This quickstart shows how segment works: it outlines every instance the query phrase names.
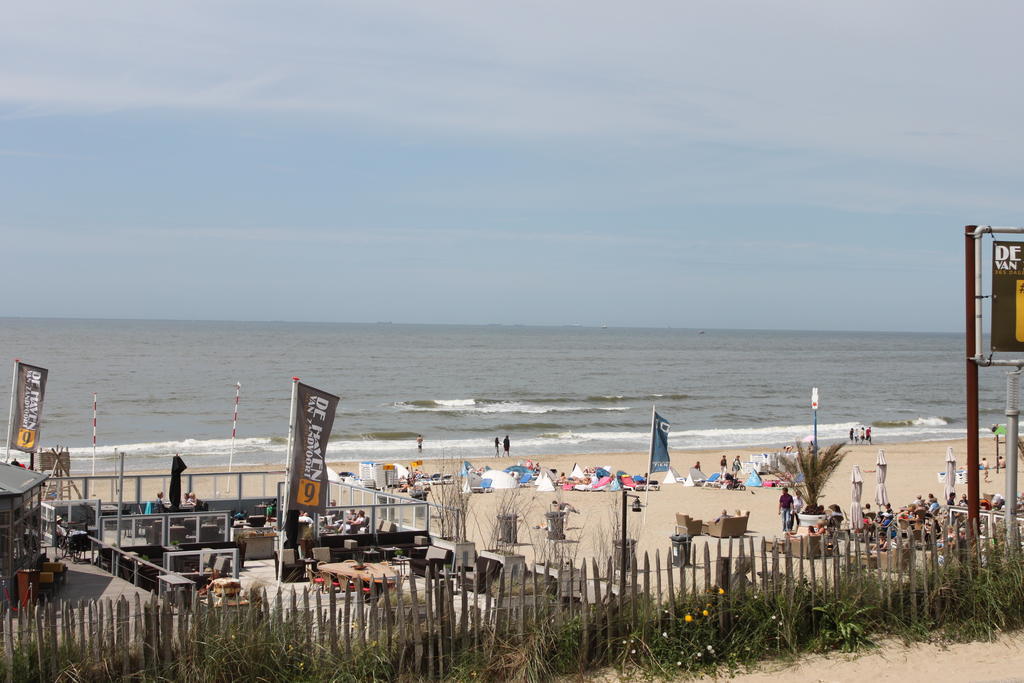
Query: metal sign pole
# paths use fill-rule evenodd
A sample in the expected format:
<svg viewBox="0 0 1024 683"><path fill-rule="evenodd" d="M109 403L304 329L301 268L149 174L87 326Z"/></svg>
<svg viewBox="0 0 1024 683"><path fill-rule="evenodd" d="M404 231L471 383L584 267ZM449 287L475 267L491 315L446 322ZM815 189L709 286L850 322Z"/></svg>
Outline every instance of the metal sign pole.
<svg viewBox="0 0 1024 683"><path fill-rule="evenodd" d="M1017 489L1017 445L1019 438L1020 386L1022 369L1018 369L1007 374L1007 402L1006 406L1007 426L1007 445L1005 496L1004 503L1007 545L1010 552L1018 552L1020 548L1017 538L1016 513ZM1011 453L1009 446L1010 442L1015 445Z"/></svg>
<svg viewBox="0 0 1024 683"><path fill-rule="evenodd" d="M9 413L7 436L5 442L5 462L10 462L10 444L13 427L14 417L14 405L16 394L16 389L20 359L15 359L11 388L11 395Z"/></svg>
<svg viewBox="0 0 1024 683"><path fill-rule="evenodd" d="M979 455L980 447L978 433L979 424L978 387L978 365L975 359L980 352L980 348L977 344L977 332L981 324L978 308L978 294L976 280L976 256L981 255L977 248L977 240L974 235L976 226L966 226L965 242L966 332L966 381L967 473L968 520L970 530L976 529L979 516Z"/></svg>
<svg viewBox="0 0 1024 683"><path fill-rule="evenodd" d="M811 404L813 416L813 453L816 458L818 454L818 388L813 386Z"/></svg>
<svg viewBox="0 0 1024 683"><path fill-rule="evenodd" d="M285 487L280 503L278 512L279 544L279 552L278 581L283 580L283 553L286 537L287 514L291 482L291 458L294 438L296 406L297 402L297 386L299 381L299 377L293 377L289 417L289 424L285 457L285 468L286 472Z"/></svg>

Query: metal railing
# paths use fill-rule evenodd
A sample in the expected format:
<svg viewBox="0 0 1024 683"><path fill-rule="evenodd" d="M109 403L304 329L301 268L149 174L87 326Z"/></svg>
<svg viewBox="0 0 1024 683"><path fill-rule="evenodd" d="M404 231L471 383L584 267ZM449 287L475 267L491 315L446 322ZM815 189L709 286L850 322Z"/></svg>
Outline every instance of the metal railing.
<svg viewBox="0 0 1024 683"><path fill-rule="evenodd" d="M89 544L90 563L108 572L115 577L130 581L134 586L152 591L157 589L159 584L159 577L163 575L172 575L182 580L192 582L178 573L164 568L138 556L133 553L129 553L108 544L92 536L87 536ZM140 578L147 579L145 569L149 570L149 575L156 571L156 580L153 587L140 586ZM103 555L109 553L110 562L109 566L104 566ZM97 563L97 552L102 560Z"/></svg>
<svg viewBox="0 0 1024 683"><path fill-rule="evenodd" d="M215 512L197 512L161 513L137 515L107 516L100 519L100 536L107 544L118 544L123 547L133 545L162 545L167 546L179 543L196 543L229 541L231 524L228 513L223 511ZM119 519L121 530L119 543L118 524Z"/></svg>
<svg viewBox="0 0 1024 683"><path fill-rule="evenodd" d="M194 492L201 501L220 501L254 499L272 499L275 495L277 482L285 476L281 469L255 472L247 471L234 472L182 473L182 492ZM171 474L125 474L124 479L123 501L127 504L143 504L154 501L158 492L169 492ZM101 499L106 502L118 501L118 476L110 475L54 477L49 480L54 486L64 483L75 485L83 499Z"/></svg>

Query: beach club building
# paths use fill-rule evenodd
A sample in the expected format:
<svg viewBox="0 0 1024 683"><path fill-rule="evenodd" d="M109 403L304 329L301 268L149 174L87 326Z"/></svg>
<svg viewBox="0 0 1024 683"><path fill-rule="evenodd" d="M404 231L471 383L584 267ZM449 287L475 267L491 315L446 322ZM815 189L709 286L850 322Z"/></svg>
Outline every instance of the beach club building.
<svg viewBox="0 0 1024 683"><path fill-rule="evenodd" d="M40 507L41 489L48 475L8 464L0 463L0 584L7 593L12 595L16 589L14 579L18 571L24 569L35 569L41 555L41 534ZM4 594L0 592L0 604L5 600Z"/></svg>

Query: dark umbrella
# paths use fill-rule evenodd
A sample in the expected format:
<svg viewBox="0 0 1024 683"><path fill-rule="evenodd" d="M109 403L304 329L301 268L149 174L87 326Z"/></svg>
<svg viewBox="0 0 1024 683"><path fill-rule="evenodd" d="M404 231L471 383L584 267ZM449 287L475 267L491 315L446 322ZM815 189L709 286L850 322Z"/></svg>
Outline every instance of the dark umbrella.
<svg viewBox="0 0 1024 683"><path fill-rule="evenodd" d="M172 511L179 511L181 499L181 474L188 467L177 453L173 459L172 463L170 484L168 493Z"/></svg>

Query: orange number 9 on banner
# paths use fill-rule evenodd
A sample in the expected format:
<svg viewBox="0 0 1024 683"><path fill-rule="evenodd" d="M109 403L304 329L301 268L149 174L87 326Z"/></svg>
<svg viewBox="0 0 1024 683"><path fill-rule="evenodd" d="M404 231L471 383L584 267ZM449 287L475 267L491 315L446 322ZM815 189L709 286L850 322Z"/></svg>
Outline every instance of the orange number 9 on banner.
<svg viewBox="0 0 1024 683"><path fill-rule="evenodd" d="M22 428L18 432L17 442L19 447L31 449L35 447L36 439L36 431Z"/></svg>
<svg viewBox="0 0 1024 683"><path fill-rule="evenodd" d="M301 505L314 506L319 504L321 483L304 478L299 480L297 495L297 503Z"/></svg>

